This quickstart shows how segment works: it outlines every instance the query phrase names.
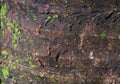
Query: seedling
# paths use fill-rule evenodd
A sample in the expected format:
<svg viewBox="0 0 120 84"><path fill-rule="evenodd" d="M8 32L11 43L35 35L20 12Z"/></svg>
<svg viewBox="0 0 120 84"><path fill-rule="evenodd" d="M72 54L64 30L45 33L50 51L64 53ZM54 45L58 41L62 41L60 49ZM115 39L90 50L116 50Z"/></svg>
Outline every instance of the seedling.
<svg viewBox="0 0 120 84"><path fill-rule="evenodd" d="M6 15L7 11L7 7L6 4L5 4L1 6L0 17L2 14L2 16Z"/></svg>
<svg viewBox="0 0 120 84"><path fill-rule="evenodd" d="M54 16L49 16L45 19L45 23L49 23L48 22L52 23L54 19L56 19L60 16L56 15L52 15Z"/></svg>
<svg viewBox="0 0 120 84"><path fill-rule="evenodd" d="M6 19L7 8L6 4L2 4L0 10L0 16L1 22L0 20L1 30L4 26L4 24L5 20L3 19ZM1 0L1 2L2 2L2 1Z"/></svg>
<svg viewBox="0 0 120 84"><path fill-rule="evenodd" d="M6 80L8 78L9 74L9 70L7 66L4 66L2 69L3 76Z"/></svg>
<svg viewBox="0 0 120 84"><path fill-rule="evenodd" d="M68 8L68 1L66 0L64 0L66 8L67 6Z"/></svg>
<svg viewBox="0 0 120 84"><path fill-rule="evenodd" d="M91 6L93 5L89 4L87 5L88 9L91 9L93 7Z"/></svg>
<svg viewBox="0 0 120 84"><path fill-rule="evenodd" d="M120 15L120 11L116 13L118 14L116 15Z"/></svg>
<svg viewBox="0 0 120 84"><path fill-rule="evenodd" d="M33 20L36 21L37 19L37 18L34 14L33 16Z"/></svg>
<svg viewBox="0 0 120 84"><path fill-rule="evenodd" d="M21 35L21 31L19 31L18 24L15 24L15 22L13 22L8 18L6 17L7 9L8 11L7 6L7 5L3 3L2 5L1 3L0 13L0 17L1 21L0 21L2 29L1 27L0 30L0 35L4 37L4 34L5 30L8 30L12 35L11 34L12 38L12 42L14 50L17 48L18 39ZM16 69L16 65L15 64L11 64L12 60L13 61L17 63L19 62L19 58L17 57L18 58L13 58L13 56L9 54L6 50L2 50L1 53L2 56L4 60L4 65L0 70L1 75L2 73L2 79L7 79L9 76L9 69ZM10 66L12 67L8 66L8 65L12 65ZM4 0L0 1L3 2L3 1ZM4 84L3 81L2 84ZM1 37L0 39L1 41ZM7 65L5 64L9 64ZM7 58L9 59L6 59ZM0 83L1 84L1 81Z"/></svg>
<svg viewBox="0 0 120 84"><path fill-rule="evenodd" d="M7 50L3 50L1 53L5 59L6 57L7 59L8 53L5 51Z"/></svg>
<svg viewBox="0 0 120 84"><path fill-rule="evenodd" d="M30 68L36 68L36 64L35 66L32 61L32 57L31 57L28 55L27 54L26 61L29 65Z"/></svg>
<svg viewBox="0 0 120 84"><path fill-rule="evenodd" d="M58 17L58 15L54 15L53 18L53 19L57 19Z"/></svg>
<svg viewBox="0 0 120 84"><path fill-rule="evenodd" d="M3 55L7 55L9 54L5 51L7 50L4 50L0 53Z"/></svg>
<svg viewBox="0 0 120 84"><path fill-rule="evenodd" d="M9 21L11 20L7 18L6 15L8 9L7 8L6 4L3 4L1 7L0 15L1 21L1 26L3 29L3 31L4 31L5 27L4 26L6 22L8 24L6 25L8 30L10 30L8 31L12 33L12 42L14 50L16 50L17 46L18 41L17 43L19 37L22 35L18 28L18 24L13 23L15 22ZM4 33L4 32L3 33L2 35L5 36L3 35ZM35 15L34 18L35 20Z"/></svg>
<svg viewBox="0 0 120 84"><path fill-rule="evenodd" d="M100 36L103 41L106 37L106 33L104 32L106 31L102 32Z"/></svg>
<svg viewBox="0 0 120 84"><path fill-rule="evenodd" d="M79 1L83 3L84 1L85 0L81 0Z"/></svg>
<svg viewBox="0 0 120 84"><path fill-rule="evenodd" d="M53 84L56 84L58 81L59 80L53 79Z"/></svg>
<svg viewBox="0 0 120 84"><path fill-rule="evenodd" d="M71 69L70 72L75 72L75 69Z"/></svg>
<svg viewBox="0 0 120 84"><path fill-rule="evenodd" d="M45 21L46 22L50 22L52 18L51 16L48 16Z"/></svg>

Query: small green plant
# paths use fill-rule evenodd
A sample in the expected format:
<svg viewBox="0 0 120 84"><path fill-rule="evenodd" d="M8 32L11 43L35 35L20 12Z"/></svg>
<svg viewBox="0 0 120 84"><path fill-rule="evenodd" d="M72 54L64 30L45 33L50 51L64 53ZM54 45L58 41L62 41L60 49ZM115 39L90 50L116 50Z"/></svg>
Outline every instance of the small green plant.
<svg viewBox="0 0 120 84"><path fill-rule="evenodd" d="M50 22L52 18L51 16L48 16L45 21L46 22Z"/></svg>
<svg viewBox="0 0 120 84"><path fill-rule="evenodd" d="M3 76L6 80L8 78L9 74L9 70L7 66L4 66L2 69Z"/></svg>
<svg viewBox="0 0 120 84"><path fill-rule="evenodd" d="M4 19L6 19L7 8L6 4L2 4L0 11L0 15L1 23L1 27L4 27Z"/></svg>
<svg viewBox="0 0 120 84"><path fill-rule="evenodd" d="M16 63L20 62L19 58L17 57L19 56L13 56L15 57L11 57L9 61L10 63L11 61L15 63L12 63L10 69L15 69L13 70L17 69L17 67Z"/></svg>
<svg viewBox="0 0 120 84"><path fill-rule="evenodd" d="M8 55L9 54L5 51L7 50L2 50L1 52L2 56L6 59Z"/></svg>
<svg viewBox="0 0 120 84"><path fill-rule="evenodd" d="M12 35L12 42L14 46L13 45L14 50L16 50L18 42L17 38L21 37L22 34L21 33L18 28L18 25L16 24L12 24L15 26L11 28L15 31L14 32Z"/></svg>
<svg viewBox="0 0 120 84"><path fill-rule="evenodd" d="M4 18L7 12L7 8L6 4L5 4L1 6L0 16L4 16Z"/></svg>
<svg viewBox="0 0 120 84"><path fill-rule="evenodd" d="M26 61L27 61L31 69L32 68L36 68L36 64L35 66L32 61L32 56L31 58L28 54L26 57Z"/></svg>
<svg viewBox="0 0 120 84"><path fill-rule="evenodd" d="M17 83L16 82L14 75L11 80L12 80L13 83Z"/></svg>
<svg viewBox="0 0 120 84"><path fill-rule="evenodd" d="M0 3L1 6L0 11L0 40L4 39L3 38L4 32L3 32L5 25L3 24L7 21L4 20L6 19L7 7L5 3ZM3 2L2 0L1 2Z"/></svg>
<svg viewBox="0 0 120 84"><path fill-rule="evenodd" d="M58 19L58 15L53 15L53 19Z"/></svg>
<svg viewBox="0 0 120 84"><path fill-rule="evenodd" d="M34 14L33 16L33 20L36 21L37 19L37 18Z"/></svg>
<svg viewBox="0 0 120 84"><path fill-rule="evenodd" d="M53 84L57 84L58 80L54 79L53 80Z"/></svg>
<svg viewBox="0 0 120 84"><path fill-rule="evenodd" d="M85 0L81 0L79 1L83 3L84 1Z"/></svg>
<svg viewBox="0 0 120 84"><path fill-rule="evenodd" d="M19 43L17 41L18 39L21 35L21 33L18 28L18 24L16 24L11 21L10 20L10 19L6 17L6 14L8 9L5 3L3 4L2 4L0 13L1 23L0 21L1 25L1 29L0 30L2 29L2 31L0 31L0 34L3 34L0 36L4 36L4 30L6 27L9 31L10 33L11 31L12 35L12 40L14 51L17 47L17 43ZM6 25L6 26L5 27L5 25ZM12 33L12 32L13 32L14 33ZM0 37L0 39L1 39L1 38Z"/></svg>
<svg viewBox="0 0 120 84"><path fill-rule="evenodd" d="M75 69L71 69L70 72L75 72Z"/></svg>
<svg viewBox="0 0 120 84"><path fill-rule="evenodd" d="M15 62L17 63L21 61L19 59L18 56L15 57Z"/></svg>
<svg viewBox="0 0 120 84"><path fill-rule="evenodd" d="M9 54L5 51L7 50L4 50L0 53L3 55L7 55Z"/></svg>
<svg viewBox="0 0 120 84"><path fill-rule="evenodd" d="M91 6L93 5L89 4L87 5L88 9L91 9L93 7Z"/></svg>
<svg viewBox="0 0 120 84"><path fill-rule="evenodd" d="M1 71L4 79L7 79L9 75L9 70L7 66L5 64L2 68L2 71ZM6 50L2 50L1 53L1 54L5 60L7 58L8 54Z"/></svg>
<svg viewBox="0 0 120 84"><path fill-rule="evenodd" d="M14 49L16 49L18 41L19 38L22 34L19 29L18 26L18 24L16 24L13 22L8 18L7 18L6 14L8 9L7 6L3 1L4 0L0 1L2 2L0 5L1 5L0 14L0 21L1 25L0 32L0 39L1 41L3 37L4 39L4 36L7 29L10 34L11 34L12 42ZM15 62L18 63L19 62L19 58L11 55L6 51L8 50L2 49L1 53L2 57L4 60L4 66L0 69L1 71L0 72L3 76L2 77L3 80L6 80L9 76L9 69L16 69L16 65ZM10 67L7 65L11 65L11 67ZM14 63L10 63L13 62L14 61ZM4 83L5 82L1 83L4 84Z"/></svg>
<svg viewBox="0 0 120 84"><path fill-rule="evenodd" d="M105 31L101 33L100 36L103 41L106 37L106 35Z"/></svg>
<svg viewBox="0 0 120 84"><path fill-rule="evenodd" d="M54 16L49 16L45 19L45 23L49 23L48 22L52 23L54 19L56 19L60 16L56 15L52 15Z"/></svg>
<svg viewBox="0 0 120 84"><path fill-rule="evenodd" d="M68 0L64 0L65 4L65 7L68 7Z"/></svg>
<svg viewBox="0 0 120 84"><path fill-rule="evenodd" d="M116 15L120 15L120 11L116 13L118 14Z"/></svg>

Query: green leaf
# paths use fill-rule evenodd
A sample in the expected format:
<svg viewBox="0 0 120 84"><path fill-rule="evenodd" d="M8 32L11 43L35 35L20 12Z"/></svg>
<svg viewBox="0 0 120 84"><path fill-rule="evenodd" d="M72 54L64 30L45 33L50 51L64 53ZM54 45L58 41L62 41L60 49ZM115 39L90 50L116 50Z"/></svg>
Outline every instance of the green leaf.
<svg viewBox="0 0 120 84"><path fill-rule="evenodd" d="M64 0L65 4L67 4L69 2L66 0Z"/></svg>
<svg viewBox="0 0 120 84"><path fill-rule="evenodd" d="M50 21L52 17L50 16L48 16L45 21L45 22L49 22Z"/></svg>
<svg viewBox="0 0 120 84"><path fill-rule="evenodd" d="M100 36L102 38L100 39L105 39L106 35L105 32L102 32Z"/></svg>
<svg viewBox="0 0 120 84"><path fill-rule="evenodd" d="M15 62L19 62L19 59L16 59Z"/></svg>
<svg viewBox="0 0 120 84"><path fill-rule="evenodd" d="M3 29L4 25L3 21L1 21L1 22L1 26Z"/></svg>
<svg viewBox="0 0 120 84"><path fill-rule="evenodd" d="M18 32L19 31L17 27L15 28L15 32Z"/></svg>
<svg viewBox="0 0 120 84"><path fill-rule="evenodd" d="M31 66L32 65L32 61L29 61L29 65Z"/></svg>
<svg viewBox="0 0 120 84"><path fill-rule="evenodd" d="M32 65L29 67L33 68L36 68L36 65Z"/></svg>
<svg viewBox="0 0 120 84"><path fill-rule="evenodd" d="M19 37L22 35L20 31L17 33Z"/></svg>
<svg viewBox="0 0 120 84"><path fill-rule="evenodd" d="M13 28L14 28L14 24L8 20L8 27Z"/></svg>
<svg viewBox="0 0 120 84"><path fill-rule="evenodd" d="M3 81L1 84L5 84Z"/></svg>
<svg viewBox="0 0 120 84"><path fill-rule="evenodd" d="M116 13L118 14L116 15L120 15L120 11Z"/></svg>
<svg viewBox="0 0 120 84"><path fill-rule="evenodd" d="M7 50L4 50L0 53L3 55L7 55L9 54L5 51Z"/></svg>
<svg viewBox="0 0 120 84"><path fill-rule="evenodd" d="M12 67L15 71L16 68L16 65L12 65Z"/></svg>
<svg viewBox="0 0 120 84"><path fill-rule="evenodd" d="M37 18L34 14L33 16L33 20L35 20L36 22Z"/></svg>
<svg viewBox="0 0 120 84"><path fill-rule="evenodd" d="M84 1L85 0L81 0L79 1L83 3Z"/></svg>
<svg viewBox="0 0 120 84"><path fill-rule="evenodd" d="M12 41L13 44L17 43L17 41L18 40L14 39Z"/></svg>
<svg viewBox="0 0 120 84"><path fill-rule="evenodd" d="M16 39L16 34L14 32L13 37L13 39Z"/></svg>
<svg viewBox="0 0 120 84"><path fill-rule="evenodd" d="M14 50L16 50L17 46L17 44L14 44Z"/></svg>
<svg viewBox="0 0 120 84"><path fill-rule="evenodd" d="M58 15L54 15L53 18L56 19L58 18Z"/></svg>
<svg viewBox="0 0 120 84"><path fill-rule="evenodd" d="M5 3L4 5L2 5L0 13L0 15L4 15L2 16L6 15L7 11L7 7Z"/></svg>
<svg viewBox="0 0 120 84"><path fill-rule="evenodd" d="M7 79L9 75L9 71L8 67L4 66L2 69L3 76L6 80Z"/></svg>

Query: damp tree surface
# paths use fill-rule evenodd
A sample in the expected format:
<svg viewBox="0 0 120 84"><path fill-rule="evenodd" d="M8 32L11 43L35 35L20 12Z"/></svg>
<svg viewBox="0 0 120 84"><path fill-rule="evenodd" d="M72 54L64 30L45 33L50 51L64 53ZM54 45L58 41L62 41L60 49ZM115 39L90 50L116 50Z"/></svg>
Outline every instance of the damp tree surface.
<svg viewBox="0 0 120 84"><path fill-rule="evenodd" d="M0 84L120 84L120 0L1 0L0 3L1 8L0 9L0 24L1 22L0 29Z"/></svg>

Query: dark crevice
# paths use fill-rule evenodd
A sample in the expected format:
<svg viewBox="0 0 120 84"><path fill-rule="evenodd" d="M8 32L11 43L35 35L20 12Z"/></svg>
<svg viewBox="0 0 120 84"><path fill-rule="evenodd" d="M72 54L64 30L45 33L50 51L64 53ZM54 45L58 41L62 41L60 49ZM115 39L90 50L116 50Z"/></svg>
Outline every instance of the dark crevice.
<svg viewBox="0 0 120 84"><path fill-rule="evenodd" d="M114 12L111 12L110 14L105 17L105 23L110 17L111 19L111 15L112 16Z"/></svg>
<svg viewBox="0 0 120 84"><path fill-rule="evenodd" d="M41 60L39 59L38 61L41 66L44 67L44 66Z"/></svg>
<svg viewBox="0 0 120 84"><path fill-rule="evenodd" d="M71 32L73 29L72 30L73 24L70 24L69 31Z"/></svg>
<svg viewBox="0 0 120 84"><path fill-rule="evenodd" d="M61 51L59 51L56 56L56 61L57 63L60 56L61 52Z"/></svg>

